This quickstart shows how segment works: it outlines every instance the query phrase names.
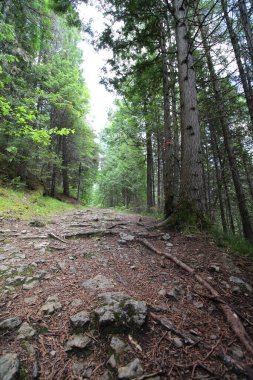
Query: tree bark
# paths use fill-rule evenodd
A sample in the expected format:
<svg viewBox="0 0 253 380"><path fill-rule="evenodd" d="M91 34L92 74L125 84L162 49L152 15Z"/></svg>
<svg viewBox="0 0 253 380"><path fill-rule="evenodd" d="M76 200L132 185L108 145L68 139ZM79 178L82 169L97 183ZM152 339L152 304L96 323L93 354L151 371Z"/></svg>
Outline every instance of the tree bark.
<svg viewBox="0 0 253 380"><path fill-rule="evenodd" d="M173 157L172 134L171 124L170 107L170 88L168 68L167 55L167 51L165 33L163 20L160 23L160 47L162 59L163 81L163 99L164 121L164 141L163 154L164 170L163 174L164 178L164 214L165 218L169 217L172 213L174 204L173 199L174 199L173 178Z"/></svg>
<svg viewBox="0 0 253 380"><path fill-rule="evenodd" d="M246 42L247 40L247 45L249 52L251 63L252 69L253 67L253 37L251 21L248 14L247 8L245 2L245 0L238 0L238 2L240 13L241 20L243 28L245 32Z"/></svg>
<svg viewBox="0 0 253 380"><path fill-rule="evenodd" d="M176 22L176 37L177 51L180 97L181 104L182 154L181 179L181 183L179 199L179 205L182 204L199 212L203 213L204 209L203 194L202 154L201 150L200 129L197 104L196 81L192 55L189 42L186 11L186 6L184 0L174 0L174 14Z"/></svg>
<svg viewBox="0 0 253 380"><path fill-rule="evenodd" d="M226 22L231 41L233 48L238 68L244 91L247 104L249 111L251 122L251 130L253 133L253 95L251 87L249 86L249 82L243 66L240 47L239 43L238 38L233 28L233 26L230 18L228 12L227 5L227 1L225 0L221 0L221 3Z"/></svg>
<svg viewBox="0 0 253 380"><path fill-rule="evenodd" d="M148 127L146 125L146 146L147 166L147 209L149 210L154 206L153 185L153 151L151 133Z"/></svg>
<svg viewBox="0 0 253 380"><path fill-rule="evenodd" d="M68 160L67 141L67 136L63 136L62 141L62 153L63 165L62 169L63 187L63 194L68 197L70 196L69 185L68 165L69 164Z"/></svg>
<svg viewBox="0 0 253 380"><path fill-rule="evenodd" d="M222 129L224 141L224 145L226 150L231 171L240 213L244 236L253 243L253 231L249 214L247 206L246 200L236 160L231 142L231 139L229 127L225 117L225 112L223 104L223 100L218 81L215 71L211 55L208 46L206 38L206 34L202 26L200 26L202 41L205 52L209 72L215 100L217 109L217 118Z"/></svg>

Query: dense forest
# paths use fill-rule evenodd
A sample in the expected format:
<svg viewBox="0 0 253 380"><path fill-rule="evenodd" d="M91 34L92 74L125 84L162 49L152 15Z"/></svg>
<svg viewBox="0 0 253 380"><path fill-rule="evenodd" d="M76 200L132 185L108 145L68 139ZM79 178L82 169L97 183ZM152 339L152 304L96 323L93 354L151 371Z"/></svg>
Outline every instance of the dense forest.
<svg viewBox="0 0 253 380"><path fill-rule="evenodd" d="M253 33L252 29L253 7L252 0L201 0L195 1L175 0L171 2L164 0L105 0L92 2L105 17L104 32L93 35L96 49L108 49L112 54L103 70L101 82L119 96L109 117L109 121L101 136L101 148L95 143L94 135L86 120L89 109L89 94L80 70L82 59L78 46L81 33L87 26L81 25L78 16L78 4L74 1L44 1L4 0L1 6L0 43L0 111L1 123L0 128L1 182L31 188L42 186L45 195L56 196L60 193L87 201L93 187L93 202L106 207L122 206L133 209L164 213L166 224L181 226L192 224L200 228L213 224L220 226L225 233L238 234L253 242L253 164L252 160L253 118Z"/></svg>

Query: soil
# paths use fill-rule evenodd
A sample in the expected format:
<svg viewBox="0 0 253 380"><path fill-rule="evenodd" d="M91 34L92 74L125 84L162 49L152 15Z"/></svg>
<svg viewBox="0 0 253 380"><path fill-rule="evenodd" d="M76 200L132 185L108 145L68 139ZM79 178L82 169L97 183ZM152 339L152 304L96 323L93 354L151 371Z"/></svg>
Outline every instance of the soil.
<svg viewBox="0 0 253 380"><path fill-rule="evenodd" d="M136 358L140 360L145 373L138 378L177 379L243 379L252 378L249 373L240 374L224 364L220 354L227 355L245 366L253 367L253 359L235 335L219 307L219 303L209 295L207 290L191 275L169 260L162 258L142 245L137 239L121 244L120 232L147 239L157 250L170 253L190 266L216 289L222 298L239 316L249 335L253 339L253 263L250 259L225 251L217 246L203 234L196 235L170 232L167 240L164 232L148 227L156 225L153 219L109 210L92 208L68 212L56 217L45 225L35 222L2 219L0 223L0 264L12 266L12 275L0 271L1 296L0 301L0 321L10 317L17 317L33 326L38 333L27 341L17 339L17 330L0 332L0 354L15 352L19 354L21 366L21 379L37 378L50 380L57 379L105 379L105 371L109 368L107 363L111 354L110 341L112 334L117 335L131 347L119 359L119 366L125 365ZM96 326L85 332L92 340L92 348L84 353L65 352L65 345L68 338L73 332L69 317L82 310L91 312L97 305L97 295L101 293L101 289L84 289L81 284L97 275L102 275L112 280L115 285L112 291L124 291L137 300L145 301L148 306L147 323L138 330L106 333ZM8 284L8 279L17 276L31 277L44 270L44 277L31 289L25 290L22 284ZM57 295L63 309L49 316L43 315L40 310L49 296ZM163 327L151 314L161 318L166 318L182 333L181 337ZM84 377L75 368L75 362L90 368ZM195 337L194 343L189 344L182 338L184 334ZM111 370L111 379L117 379L117 370ZM33 296L35 301L31 304L24 300Z"/></svg>

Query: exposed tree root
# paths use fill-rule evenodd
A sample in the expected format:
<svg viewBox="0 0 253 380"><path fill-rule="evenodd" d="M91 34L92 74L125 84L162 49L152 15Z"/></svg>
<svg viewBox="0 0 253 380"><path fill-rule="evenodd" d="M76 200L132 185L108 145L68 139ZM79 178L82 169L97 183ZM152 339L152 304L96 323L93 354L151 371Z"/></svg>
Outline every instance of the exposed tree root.
<svg viewBox="0 0 253 380"><path fill-rule="evenodd" d="M251 339L247 333L242 323L236 313L232 310L230 306L224 302L218 302L218 306L222 311L235 334L250 354L253 355L253 343ZM217 299L221 299L220 295L210 284L195 272L195 270L171 254L162 252L158 250L150 243L145 239L138 239L137 241L139 242L147 248L159 255L168 258L189 273L196 278L197 281L210 291L211 295Z"/></svg>
<svg viewBox="0 0 253 380"><path fill-rule="evenodd" d="M183 339L185 344L196 344L201 346L209 350L209 353L203 358L203 362L212 354L213 354L219 342L214 346L212 347L204 342L199 340L199 338L194 337L184 331L180 330L168 319L164 317L160 317L151 312L150 311L150 316L157 322L167 330L178 336ZM227 368L237 374L246 376L249 380L253 378L253 370L247 365L243 363L240 363L236 360L220 351L220 352L214 354L225 364ZM204 364L199 361L189 366L194 368L198 366L204 367ZM209 371L206 367L204 368Z"/></svg>

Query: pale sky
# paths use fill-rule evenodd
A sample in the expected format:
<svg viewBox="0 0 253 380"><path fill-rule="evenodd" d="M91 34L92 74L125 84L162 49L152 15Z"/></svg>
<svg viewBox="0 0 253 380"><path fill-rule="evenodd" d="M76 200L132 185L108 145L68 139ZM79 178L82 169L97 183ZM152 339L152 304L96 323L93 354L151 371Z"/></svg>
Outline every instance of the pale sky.
<svg viewBox="0 0 253 380"><path fill-rule="evenodd" d="M115 98L112 93L108 92L103 85L99 83L101 75L101 69L104 65L106 59L110 57L110 53L106 51L102 51L96 52L88 41L88 36L84 34L84 40L79 45L79 46L83 52L84 61L82 65L83 73L86 83L89 89L91 98L90 103L91 110L88 119L89 123L96 133L100 131L105 127L107 120L107 113L111 106ZM85 23L92 19L91 27L95 33L103 30L103 16L93 7L81 3L78 7L81 20Z"/></svg>

